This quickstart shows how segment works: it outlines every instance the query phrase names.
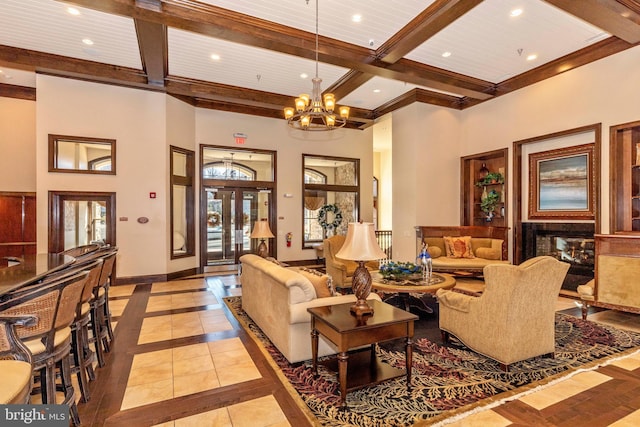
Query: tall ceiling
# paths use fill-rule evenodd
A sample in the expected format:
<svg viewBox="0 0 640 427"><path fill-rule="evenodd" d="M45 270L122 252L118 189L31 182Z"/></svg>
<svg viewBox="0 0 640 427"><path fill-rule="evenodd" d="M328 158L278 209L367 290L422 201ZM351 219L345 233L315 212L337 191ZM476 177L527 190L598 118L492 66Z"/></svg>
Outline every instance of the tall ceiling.
<svg viewBox="0 0 640 427"><path fill-rule="evenodd" d="M294 96L311 91L311 80L316 74L316 55L323 90L335 93L338 104L352 107L349 126L364 128L382 115L415 101L459 109L464 109L637 45L640 41L640 1L629 0L318 0L318 47L316 51L316 0L2 0L0 7L0 96L35 97L35 72L166 92L196 106L281 119L284 106L293 106Z"/></svg>

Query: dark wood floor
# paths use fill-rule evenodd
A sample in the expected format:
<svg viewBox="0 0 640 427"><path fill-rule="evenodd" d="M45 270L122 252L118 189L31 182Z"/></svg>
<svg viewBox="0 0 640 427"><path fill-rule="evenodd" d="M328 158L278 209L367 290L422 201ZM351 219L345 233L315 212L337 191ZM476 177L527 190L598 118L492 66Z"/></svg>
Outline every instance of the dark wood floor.
<svg viewBox="0 0 640 427"><path fill-rule="evenodd" d="M292 427L312 425L284 386L255 342L244 331L222 301L222 297L240 294L241 290L235 275L203 278L201 288L172 290L153 294L153 296L171 295L176 296L207 290L214 293L220 303L214 306L202 305L149 312L145 311L151 294L152 285L138 285L130 296L118 296L111 299L115 303L127 301L126 306L117 320L113 350L107 355L107 365L97 370L97 380L91 384L92 399L87 403L79 403L79 410L83 425L108 426L131 426L174 425L172 421L216 409L228 407L266 396L273 396ZM134 356L154 351L176 348L192 344L212 342L236 337L241 340L259 372L261 378L221 387L123 410L121 408L133 362ZM640 425L640 356L636 355L621 365L611 365L598 368L596 377L603 380L565 398L557 398L557 391L550 392L557 401L538 408L522 399L512 401L476 415L480 420L464 419L451 425L506 426L623 426ZM144 319L173 314L200 312L214 309L223 311L232 328L227 330L141 344L137 344ZM608 321L640 330L640 316L617 313L608 317ZM562 311L578 316L579 311L570 300ZM268 419L255 419L252 427L271 424ZM231 423L235 426L248 424Z"/></svg>

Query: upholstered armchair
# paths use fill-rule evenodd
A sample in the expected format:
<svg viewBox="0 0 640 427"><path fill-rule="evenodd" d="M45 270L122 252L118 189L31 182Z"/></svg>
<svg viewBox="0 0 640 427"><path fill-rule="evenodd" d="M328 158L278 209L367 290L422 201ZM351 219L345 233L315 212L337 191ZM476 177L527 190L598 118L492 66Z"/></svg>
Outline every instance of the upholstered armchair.
<svg viewBox="0 0 640 427"><path fill-rule="evenodd" d="M335 256L342 247L345 241L345 236L341 235L335 235L324 240L323 245L324 256L325 258L326 273L332 277L333 283L336 288L351 288L352 278L354 272L358 265L358 263L354 261L337 258ZM370 261L364 265L371 270L377 270L379 265L377 261Z"/></svg>
<svg viewBox="0 0 640 427"><path fill-rule="evenodd" d="M513 363L541 355L553 356L555 345L555 307L562 283L570 265L548 256L531 258L518 266L501 264L487 265L484 269L485 289L482 295L478 297L466 295L450 290L440 290L436 293L439 303L439 324L445 343L449 338L449 334L455 335L467 348L500 362L503 370L508 371L508 366Z"/></svg>

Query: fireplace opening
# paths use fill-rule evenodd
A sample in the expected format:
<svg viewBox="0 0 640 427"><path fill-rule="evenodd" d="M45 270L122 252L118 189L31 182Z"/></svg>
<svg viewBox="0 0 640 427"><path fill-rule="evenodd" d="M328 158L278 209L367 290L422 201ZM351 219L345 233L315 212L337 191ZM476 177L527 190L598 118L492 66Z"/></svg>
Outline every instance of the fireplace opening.
<svg viewBox="0 0 640 427"><path fill-rule="evenodd" d="M578 285L584 284L594 277L595 255L595 247L594 236L595 228L593 223L523 223L523 245L522 252L525 260L538 256L546 255L571 264L561 290L576 291Z"/></svg>

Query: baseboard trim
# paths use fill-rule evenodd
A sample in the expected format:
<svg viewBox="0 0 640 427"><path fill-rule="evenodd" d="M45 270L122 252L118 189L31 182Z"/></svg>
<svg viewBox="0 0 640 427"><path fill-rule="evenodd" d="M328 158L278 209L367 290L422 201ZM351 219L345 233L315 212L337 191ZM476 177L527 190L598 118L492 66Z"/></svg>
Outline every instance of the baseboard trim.
<svg viewBox="0 0 640 427"><path fill-rule="evenodd" d="M158 282L164 282L198 274L198 268L192 268L184 270L173 272L166 274L149 275L139 276L117 277L115 280L114 286L122 285L135 284L144 284Z"/></svg>

